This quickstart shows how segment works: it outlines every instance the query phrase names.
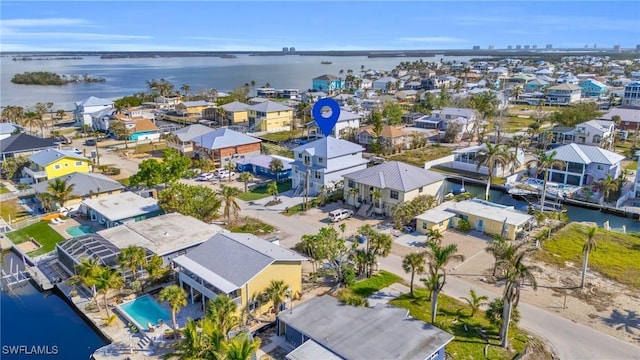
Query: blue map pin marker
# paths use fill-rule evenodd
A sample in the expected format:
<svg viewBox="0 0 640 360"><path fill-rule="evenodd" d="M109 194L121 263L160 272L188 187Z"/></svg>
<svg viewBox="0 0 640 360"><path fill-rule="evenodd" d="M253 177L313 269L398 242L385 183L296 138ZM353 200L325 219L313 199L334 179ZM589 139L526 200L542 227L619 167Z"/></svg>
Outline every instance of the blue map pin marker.
<svg viewBox="0 0 640 360"><path fill-rule="evenodd" d="M340 109L339 104L335 100L328 98L323 98L316 102L313 107L312 114L317 125L321 130L325 137L329 136L334 128L338 120L340 113ZM329 107L331 111L330 115L327 113L323 113L322 110L325 107Z"/></svg>

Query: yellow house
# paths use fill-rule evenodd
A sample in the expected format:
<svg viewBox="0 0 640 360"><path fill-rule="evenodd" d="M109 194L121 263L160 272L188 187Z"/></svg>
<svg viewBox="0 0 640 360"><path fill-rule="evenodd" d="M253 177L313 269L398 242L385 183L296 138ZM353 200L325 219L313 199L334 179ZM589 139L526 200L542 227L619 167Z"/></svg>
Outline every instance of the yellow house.
<svg viewBox="0 0 640 360"><path fill-rule="evenodd" d="M85 173L90 172L91 160L73 151L53 149L47 149L34 154L29 157L29 166L23 169L23 176L30 178L36 183L44 180L51 179L77 172L81 172Z"/></svg>
<svg viewBox="0 0 640 360"><path fill-rule="evenodd" d="M215 104L202 100L197 101L188 101L180 103L175 106L176 111L184 115L195 116L202 116L204 109L215 107Z"/></svg>
<svg viewBox="0 0 640 360"><path fill-rule="evenodd" d="M292 108L270 100L248 107L248 122L249 132L273 132L289 130L293 119L293 108Z"/></svg>
<svg viewBox="0 0 640 360"><path fill-rule="evenodd" d="M492 235L500 235L510 240L514 240L527 229L531 226L534 217L511 207L493 203L477 199L471 199L458 202L452 201L448 201L440 205L421 214L416 217L416 229L419 233L426 234L428 229L436 229L442 232L449 228L458 228L461 221L467 221L471 229Z"/></svg>
<svg viewBox="0 0 640 360"><path fill-rule="evenodd" d="M270 304L259 304L254 300L267 289L272 281L282 281L286 284L288 292L293 295L302 291L302 262L307 259L296 253L248 233L232 233L222 232L215 235L191 251L172 260L178 268L178 275L180 286L186 289L190 303L202 302L203 309L206 309L206 301L212 299L221 294L228 296L234 300L240 309L248 309L257 313L262 313L267 311L274 305Z"/></svg>
<svg viewBox="0 0 640 360"><path fill-rule="evenodd" d="M220 124L222 125L226 125L243 124L249 122L249 108L252 106L241 102L235 101L219 106L225 110L227 124Z"/></svg>
<svg viewBox="0 0 640 360"><path fill-rule="evenodd" d="M396 161L391 161L354 172L343 175L344 181L344 198L347 204L351 205L358 209L357 214L363 217L368 217L375 213L388 216L396 204L410 201L420 195L433 195L438 201L442 196L442 185L445 177L438 173Z"/></svg>

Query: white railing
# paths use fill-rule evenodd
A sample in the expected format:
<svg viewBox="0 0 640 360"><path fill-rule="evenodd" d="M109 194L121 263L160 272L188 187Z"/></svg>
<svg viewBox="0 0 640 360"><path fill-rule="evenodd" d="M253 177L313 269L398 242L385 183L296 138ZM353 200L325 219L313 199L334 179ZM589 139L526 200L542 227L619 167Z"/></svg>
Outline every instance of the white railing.
<svg viewBox="0 0 640 360"><path fill-rule="evenodd" d="M616 202L616 208L620 208L631 196L634 192L633 191L629 191L618 199Z"/></svg>

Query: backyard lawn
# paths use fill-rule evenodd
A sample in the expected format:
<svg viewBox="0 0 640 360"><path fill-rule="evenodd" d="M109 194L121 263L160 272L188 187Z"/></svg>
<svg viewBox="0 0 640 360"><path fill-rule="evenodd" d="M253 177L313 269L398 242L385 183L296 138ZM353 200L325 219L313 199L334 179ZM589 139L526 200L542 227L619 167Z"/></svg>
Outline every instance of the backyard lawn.
<svg viewBox="0 0 640 360"><path fill-rule="evenodd" d="M523 118L516 116L509 116L504 118L506 121L504 127L501 131L508 133L512 133L526 129L529 125L536 121L531 118Z"/></svg>
<svg viewBox="0 0 640 360"><path fill-rule="evenodd" d="M272 133L268 133L260 136L261 137L272 141L281 142L289 141L290 140L301 137L303 133L303 129L299 129L297 130L289 131L285 131Z"/></svg>
<svg viewBox="0 0 640 360"><path fill-rule="evenodd" d="M247 217L227 228L232 232L247 233L253 234L257 236L270 234L275 231L274 227L259 220L251 217Z"/></svg>
<svg viewBox="0 0 640 360"><path fill-rule="evenodd" d="M341 299L351 296L358 296L366 298L376 292L395 283L402 282L401 278L394 274L386 271L380 271L371 277L357 282L357 283L350 287L341 290L338 296Z"/></svg>
<svg viewBox="0 0 640 360"><path fill-rule="evenodd" d="M293 158L293 151L289 149L286 147L271 143L263 142L261 145L263 154L273 155L277 155L289 158Z"/></svg>
<svg viewBox="0 0 640 360"><path fill-rule="evenodd" d="M589 270L597 272L609 278L636 289L640 289L640 243L640 237L635 234L625 234L606 230L599 228L596 232L595 238L597 245L597 249L589 254ZM577 268L581 268L583 258L582 247L587 237L587 227L573 223L553 235L551 239L542 243L542 250L535 255L537 259L561 267L566 267L568 262L572 263Z"/></svg>
<svg viewBox="0 0 640 360"><path fill-rule="evenodd" d="M439 145L433 145L420 149L408 150L398 154L391 155L387 157L387 161L398 161L424 168L425 162L437 159L452 154L452 148Z"/></svg>
<svg viewBox="0 0 640 360"><path fill-rule="evenodd" d="M30 215L23 206L19 204L19 199L15 198L0 202L0 215L6 222L19 220Z"/></svg>
<svg viewBox="0 0 640 360"><path fill-rule="evenodd" d="M64 237L54 230L51 227L48 222L43 222L41 221L26 227L6 234L7 237L15 244L19 244L32 238L38 242L43 247L27 254L31 256L35 256L44 254L54 250L57 243L63 241Z"/></svg>
<svg viewBox="0 0 640 360"><path fill-rule="evenodd" d="M3 185L0 185L0 194L3 194L11 192Z"/></svg>
<svg viewBox="0 0 640 360"><path fill-rule="evenodd" d="M242 193L238 196L239 199L245 201L252 201L262 199L272 195L267 192L267 184L262 185L252 188L250 188L248 192ZM290 190L292 186L291 180L284 182L278 183L278 192L281 193Z"/></svg>

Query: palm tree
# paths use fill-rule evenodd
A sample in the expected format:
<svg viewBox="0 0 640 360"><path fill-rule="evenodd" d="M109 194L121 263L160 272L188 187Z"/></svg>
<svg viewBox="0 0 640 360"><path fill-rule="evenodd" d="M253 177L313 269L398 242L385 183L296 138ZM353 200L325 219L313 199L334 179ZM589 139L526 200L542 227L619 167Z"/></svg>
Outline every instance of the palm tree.
<svg viewBox="0 0 640 360"><path fill-rule="evenodd" d="M427 242L434 242L440 245L443 238L443 236L438 229L434 228L426 230L426 234Z"/></svg>
<svg viewBox="0 0 640 360"><path fill-rule="evenodd" d="M153 254L146 263L147 264L143 265L151 281L159 280L167 274L168 270L165 266L163 261L161 257L156 254Z"/></svg>
<svg viewBox="0 0 640 360"><path fill-rule="evenodd" d="M115 137L120 138L124 140L125 144L125 148L128 149L128 143L130 135L129 130L126 125L122 120L118 120L111 123L111 126L112 132L117 136Z"/></svg>
<svg viewBox="0 0 640 360"><path fill-rule="evenodd" d="M284 166L281 160L276 158L273 158L269 164L269 169L276 177L276 182L279 182L279 176L280 172L282 172L284 168Z"/></svg>
<svg viewBox="0 0 640 360"><path fill-rule="evenodd" d="M222 195L224 203L224 215L227 219L227 223L230 224L231 222L231 217L233 214L234 220L237 220L238 214L240 207L236 200L236 198L240 193L239 189L235 187L223 186L223 187L220 193Z"/></svg>
<svg viewBox="0 0 640 360"><path fill-rule="evenodd" d="M229 172L229 183L231 183L232 178L231 173L236 171L236 166L233 162L229 161L223 168Z"/></svg>
<svg viewBox="0 0 640 360"><path fill-rule="evenodd" d="M267 187L267 193L271 194L274 197L274 201L277 201L277 196L279 192L279 190L276 182L270 182Z"/></svg>
<svg viewBox="0 0 640 360"><path fill-rule="evenodd" d="M98 306L97 299L97 294L96 287L97 281L96 279L101 270L101 266L99 260L93 257L86 258L82 258L79 263L76 267L76 274L69 279L72 284L82 283L86 286L91 289L92 293L92 301L90 302L95 302L96 306Z"/></svg>
<svg viewBox="0 0 640 360"><path fill-rule="evenodd" d="M190 91L191 87L191 86L187 84L183 84L180 89L183 91L185 97L188 97L188 92Z"/></svg>
<svg viewBox="0 0 640 360"><path fill-rule="evenodd" d="M488 176L485 194L485 200L488 202L491 183L492 178L497 165L506 166L509 158L509 155L502 145L498 144L496 145L486 142L485 144L486 148L479 151L474 159L477 163L477 171L483 166L486 166L488 170Z"/></svg>
<svg viewBox="0 0 640 360"><path fill-rule="evenodd" d="M75 185L68 183L68 179L56 178L49 181L48 187L47 185L47 190L51 195L54 201L58 204L61 209L64 208L65 203L73 197L72 195Z"/></svg>
<svg viewBox="0 0 640 360"><path fill-rule="evenodd" d="M251 173L247 171L246 171L239 174L238 180L244 183L244 192L246 193L248 190L248 183L253 177Z"/></svg>
<svg viewBox="0 0 640 360"><path fill-rule="evenodd" d="M239 318L237 315L237 305L228 295L220 295L208 303L207 313L207 317L211 319L219 328L226 337L232 329L239 325Z"/></svg>
<svg viewBox="0 0 640 360"><path fill-rule="evenodd" d="M537 283L531 267L524 264L523 261L528 251L522 251L515 254L502 262L503 271L498 280L505 280L505 287L503 297L503 320L502 327L500 334L502 342L501 344L504 348L508 348L508 331L511 319L512 309L518 305L521 289L525 281L529 281L533 289L537 291Z"/></svg>
<svg viewBox="0 0 640 360"><path fill-rule="evenodd" d="M590 227L587 231L587 238L583 246L582 251L584 256L583 258L582 271L581 284L580 288L584 288L588 262L589 255L592 250L595 251L597 248L597 244L595 238L595 234L598 227Z"/></svg>
<svg viewBox="0 0 640 360"><path fill-rule="evenodd" d="M147 263L146 258L147 254L145 249L139 246L131 245L121 250L117 260L121 267L126 268L130 270L134 281L137 277L137 272L138 268L143 266Z"/></svg>
<svg viewBox="0 0 640 360"><path fill-rule="evenodd" d="M464 256L460 254L457 254L457 245L453 244L445 246L442 246L434 242L429 242L427 251L425 254L427 261L430 278L432 307L431 312L431 323L435 324L438 302L438 296L445 284L446 280L446 271L445 266L451 261L464 261Z"/></svg>
<svg viewBox="0 0 640 360"><path fill-rule="evenodd" d="M521 135L514 135L510 141L510 146L514 147L516 156L517 156L519 148L520 149L524 149L524 144L526 140L525 136Z"/></svg>
<svg viewBox="0 0 640 360"><path fill-rule="evenodd" d="M411 297L414 297L414 277L416 273L420 275L425 272L425 255L421 252L407 254L404 258L402 264L403 270L407 273L411 273L410 290Z"/></svg>
<svg viewBox="0 0 640 360"><path fill-rule="evenodd" d="M246 331L235 336L231 339L223 344L225 359L228 360L253 360L257 351L260 347L261 341L258 337L250 339Z"/></svg>
<svg viewBox="0 0 640 360"><path fill-rule="evenodd" d="M610 191L617 191L619 188L619 183L616 178L615 180L609 173L607 173L605 178L602 179L597 182L598 186L600 187L604 194L604 198L603 199L605 203L609 199Z"/></svg>
<svg viewBox="0 0 640 360"><path fill-rule="evenodd" d="M485 249L486 252L494 256L494 265L492 274L495 278L499 262L502 261L507 247L506 239L501 236L495 236L489 244Z"/></svg>
<svg viewBox="0 0 640 360"><path fill-rule="evenodd" d="M536 168L536 179L541 172L544 172L543 186L541 200L541 207L540 211L544 213L544 209L546 194L546 189L548 177L548 172L551 168L558 167L564 167L564 162L555 158L557 152L555 151L548 153L541 151L537 155L537 157L527 162L527 166L531 166Z"/></svg>
<svg viewBox="0 0 640 360"><path fill-rule="evenodd" d="M102 294L108 318L110 316L108 308L108 292L113 289L120 289L124 285L124 281L121 275L117 270L105 267L101 267L95 278L96 284L96 288L98 293Z"/></svg>
<svg viewBox="0 0 640 360"><path fill-rule="evenodd" d="M359 189L357 188L350 188L348 192L349 196L352 197L353 197L353 205L355 206L356 204L357 196L359 192Z"/></svg>
<svg viewBox="0 0 640 360"><path fill-rule="evenodd" d="M276 315L278 314L280 307L284 302L287 295L289 291L289 288L285 282L281 280L272 280L269 286L265 290L265 296L269 301L273 303L273 308Z"/></svg>
<svg viewBox="0 0 640 360"><path fill-rule="evenodd" d="M381 209L382 207L382 205L380 203L380 199L382 198L382 194L380 189L379 188L375 188L372 193L372 197L374 201L375 205L376 203L375 207Z"/></svg>
<svg viewBox="0 0 640 360"><path fill-rule="evenodd" d="M481 306L485 305L488 298L487 296L478 296L474 290L470 288L470 296L469 298L463 297L464 300L468 303L471 308L471 312L470 316L473 317L477 311Z"/></svg>
<svg viewBox="0 0 640 360"><path fill-rule="evenodd" d="M187 295L184 289L177 285L171 285L161 290L159 297L159 300L163 302L167 302L171 308L171 312L173 329L174 338L177 338L178 332L177 334L178 327L176 315L180 308L187 305Z"/></svg>
<svg viewBox="0 0 640 360"><path fill-rule="evenodd" d="M523 88L522 85L517 85L513 88L512 93L512 94L515 98L516 104L518 101L520 96L523 92Z"/></svg>

